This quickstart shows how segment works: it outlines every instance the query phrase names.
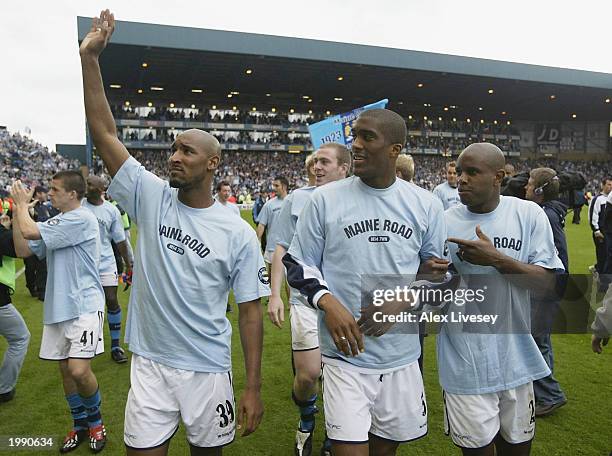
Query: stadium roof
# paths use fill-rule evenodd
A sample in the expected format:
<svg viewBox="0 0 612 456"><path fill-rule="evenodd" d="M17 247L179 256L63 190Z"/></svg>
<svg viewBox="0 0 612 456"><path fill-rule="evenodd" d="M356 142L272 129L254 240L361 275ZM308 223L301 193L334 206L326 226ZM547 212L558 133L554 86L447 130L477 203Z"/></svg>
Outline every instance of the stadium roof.
<svg viewBox="0 0 612 456"><path fill-rule="evenodd" d="M384 98L391 100L389 107L405 115L422 115L493 120L571 120L573 114L580 120L612 120L612 74L601 73L387 48L265 35L118 21L115 33L100 61L109 98L116 104L128 100L133 104L152 102L156 104L174 102L177 106L217 104L219 108L255 106L259 109L294 109L299 113L310 109L338 113ZM90 27L91 19L78 16L78 36L81 41ZM111 84L121 88L110 89Z"/></svg>

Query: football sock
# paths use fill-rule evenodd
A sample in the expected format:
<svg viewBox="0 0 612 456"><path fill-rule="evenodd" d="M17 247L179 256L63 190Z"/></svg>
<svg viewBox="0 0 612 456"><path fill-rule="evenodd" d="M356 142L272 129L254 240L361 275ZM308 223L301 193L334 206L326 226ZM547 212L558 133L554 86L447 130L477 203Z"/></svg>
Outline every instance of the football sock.
<svg viewBox="0 0 612 456"><path fill-rule="evenodd" d="M86 409L78 393L73 393L65 396L69 406L72 417L74 421L74 431L85 430L88 428L87 413Z"/></svg>
<svg viewBox="0 0 612 456"><path fill-rule="evenodd" d="M325 433L324 441L323 445L323 449L330 452L331 454L331 441L328 436L326 431Z"/></svg>
<svg viewBox="0 0 612 456"><path fill-rule="evenodd" d="M90 428L97 426L102 424L102 419L100 411L101 398L99 388L92 396L88 397L81 397L82 404L84 405L87 413L87 421Z"/></svg>
<svg viewBox="0 0 612 456"><path fill-rule="evenodd" d="M312 397L305 401L300 401L292 391L292 397L295 404L299 407L300 413L300 418L299 429L303 432L312 432L314 428L315 424L315 415L318 410L315 404L318 396L316 393Z"/></svg>
<svg viewBox="0 0 612 456"><path fill-rule="evenodd" d="M108 310L108 322L111 338L111 350L120 347L119 343L120 341L121 329L122 313L120 307L116 310L112 311Z"/></svg>

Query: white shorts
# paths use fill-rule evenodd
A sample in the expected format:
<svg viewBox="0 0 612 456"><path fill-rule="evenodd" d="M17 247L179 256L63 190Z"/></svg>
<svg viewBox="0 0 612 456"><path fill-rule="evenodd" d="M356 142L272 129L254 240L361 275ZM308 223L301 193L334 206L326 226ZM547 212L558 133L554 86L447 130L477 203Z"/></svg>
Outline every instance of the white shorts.
<svg viewBox="0 0 612 456"><path fill-rule="evenodd" d="M290 305L290 319L292 346L292 351L303 351L315 349L319 347L318 332L318 320L317 311L309 306L299 305Z"/></svg>
<svg viewBox="0 0 612 456"><path fill-rule="evenodd" d="M348 443L366 443L369 439L369 434L385 439L397 442L407 442L424 436L427 432L427 407L421 373L417 361L406 366L386 374L365 374L344 368L323 363L324 406L327 435L333 441Z"/></svg>
<svg viewBox="0 0 612 456"><path fill-rule="evenodd" d="M273 255L274 251L265 251L263 256L266 263L270 264L272 263Z"/></svg>
<svg viewBox="0 0 612 456"><path fill-rule="evenodd" d="M512 444L527 442L533 439L535 431L535 416L533 384L531 382L513 389L492 393L477 395L461 395L444 392L445 414L445 433L451 436L453 441L457 446L465 448L479 448L489 445L499 432L505 441Z"/></svg>
<svg viewBox="0 0 612 456"><path fill-rule="evenodd" d="M84 359L90 359L104 352L103 330L104 316L104 312L93 312L81 315L77 318L53 324L47 324L43 325L43 331L39 356L41 359L50 360L64 360L69 358Z"/></svg>
<svg viewBox="0 0 612 456"><path fill-rule="evenodd" d="M190 444L197 447L219 447L231 443L234 439L237 414L233 393L231 373L204 373L173 368L134 354L132 358L130 376L131 384L125 409L124 440L126 446L138 449L149 449L163 445L173 436L182 420L185 426L187 438Z"/></svg>
<svg viewBox="0 0 612 456"><path fill-rule="evenodd" d="M118 275L117 271L113 271L115 272L105 273L101 273L100 276L101 283L103 287L109 287L118 286Z"/></svg>

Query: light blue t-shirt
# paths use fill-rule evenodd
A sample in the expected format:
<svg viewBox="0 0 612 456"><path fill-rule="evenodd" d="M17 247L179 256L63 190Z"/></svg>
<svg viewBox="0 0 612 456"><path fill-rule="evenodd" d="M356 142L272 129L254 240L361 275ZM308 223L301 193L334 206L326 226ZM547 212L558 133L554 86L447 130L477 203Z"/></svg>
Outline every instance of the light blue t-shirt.
<svg viewBox="0 0 612 456"><path fill-rule="evenodd" d="M541 354L531 334L479 334L453 331L443 325L437 340L438 366L441 386L445 391L455 394L483 394L511 389L548 375L550 371ZM518 261L551 269L563 269L563 265L557 256L554 244L552 231L546 215L540 206L533 202L521 200L517 198L501 196L499 205L494 211L484 214L471 213L465 205L454 207L444 212L449 236L469 240L476 240L475 228L479 224L482 231L496 246L497 250ZM528 290L504 281L505 292L497 288L493 305L500 304L513 309L528 308L530 297ZM458 244L448 242L449 248L454 266L461 275L476 274L501 275L494 267L474 265L457 257ZM485 312L494 309L487 309L486 303L480 307Z"/></svg>
<svg viewBox="0 0 612 456"><path fill-rule="evenodd" d="M311 277L318 275L318 279L358 320L361 312L361 296L362 276L376 274L403 274L415 276L422 261L432 257L444 258L446 228L440 201L429 192L399 178L387 189L375 189L364 184L359 177L354 176L317 188L301 213L297 222L296 232L288 252L304 269L304 273ZM384 371L400 368L417 360L420 354L418 330L409 335L391 331L379 338L365 336L365 352L350 358L337 350L324 321L324 312L319 312L319 336L321 351L328 363L345 362L369 371Z"/></svg>
<svg viewBox="0 0 612 456"><path fill-rule="evenodd" d="M277 244L278 230L278 225L276 222L282 206L285 200L277 196L277 197L271 199L266 202L258 216L258 223L266 226L267 233L266 236L266 245L265 250L268 252L273 252Z"/></svg>
<svg viewBox="0 0 612 456"><path fill-rule="evenodd" d="M433 193L435 195L439 198L443 205L444 210L446 210L453 206L462 204L459 196L457 187L453 187L448 184L448 182L443 182L445 183L440 184L434 188Z"/></svg>
<svg viewBox="0 0 612 456"><path fill-rule="evenodd" d="M98 223L93 213L84 208L80 207L65 213L62 213L44 222L37 223L42 239L28 242L30 248L35 255L41 259L46 257L47 267L47 277L44 304L43 324L52 324L70 320L91 312L104 311L105 299L99 275L100 245Z"/></svg>
<svg viewBox="0 0 612 456"><path fill-rule="evenodd" d="M312 186L306 186L295 190L285 198L280 212L276 221L278 228L277 244L288 250L295 233L297 221L301 212L305 205L310 200L312 193L317 187ZM307 305L305 298L300 292L292 287L290 287L290 292L289 303L292 305Z"/></svg>
<svg viewBox="0 0 612 456"><path fill-rule="evenodd" d="M307 186L296 189L285 198L276 222L278 224L277 237L277 244L288 250L295 233L298 218L304 207L311 197L316 187L314 186Z"/></svg>
<svg viewBox="0 0 612 456"><path fill-rule="evenodd" d="M112 246L111 241L117 243L125 241L125 233L120 213L117 207L107 201L103 201L102 205L95 205L88 202L87 199L83 199L82 206L89 210L94 214L98 221L101 242L100 261L100 266L99 268L100 274L116 273L117 269L116 262Z"/></svg>
<svg viewBox="0 0 612 456"><path fill-rule="evenodd" d="M122 166L112 181L109 192L138 224L139 232L137 243L138 254L135 258L133 283L129 307L125 338L132 352L167 366L198 372L228 372L231 368L231 341L232 327L226 316L226 307L230 289L233 289L236 303L248 302L270 294L266 270L255 232L246 221L237 217L216 201L212 206L202 209L189 207L178 201L178 190L170 187L168 182L147 171L131 156Z"/></svg>
<svg viewBox="0 0 612 456"><path fill-rule="evenodd" d="M231 212L239 217L241 217L240 211L239 207L235 204L230 202L227 202L224 204L217 199L219 198L215 198L219 203L219 204L227 209L229 209Z"/></svg>

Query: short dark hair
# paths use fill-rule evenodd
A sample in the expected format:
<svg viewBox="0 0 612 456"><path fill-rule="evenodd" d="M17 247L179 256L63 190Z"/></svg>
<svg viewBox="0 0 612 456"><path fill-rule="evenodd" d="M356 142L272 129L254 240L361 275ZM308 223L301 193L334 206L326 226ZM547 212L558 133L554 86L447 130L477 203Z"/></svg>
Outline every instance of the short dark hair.
<svg viewBox="0 0 612 456"><path fill-rule="evenodd" d="M77 197L81 200L84 196L86 191L86 182L83 176L80 172L72 170L67 170L56 173L52 179L61 181L64 188L67 192L74 191L77 193Z"/></svg>
<svg viewBox="0 0 612 456"><path fill-rule="evenodd" d="M605 185L607 182L608 181L612 181L612 176L608 176L604 178L603 178L601 183L603 184L601 185Z"/></svg>
<svg viewBox="0 0 612 456"><path fill-rule="evenodd" d="M289 183L287 179L283 176L277 176L272 180L275 181L279 181L287 190L289 187Z"/></svg>
<svg viewBox="0 0 612 456"><path fill-rule="evenodd" d="M403 148L406 143L407 134L408 132L405 120L396 112L386 109L370 109L360 113L359 117L368 117L376 120L384 137L385 143L386 145L393 144L401 144Z"/></svg>
<svg viewBox="0 0 612 456"><path fill-rule="evenodd" d="M229 182L225 181L221 181L217 184L216 189L216 191L219 192L223 186L230 186Z"/></svg>
<svg viewBox="0 0 612 456"><path fill-rule="evenodd" d="M449 168L456 168L457 166L455 161L451 161L446 164L446 170L448 171Z"/></svg>
<svg viewBox="0 0 612 456"><path fill-rule="evenodd" d="M324 149L326 148L335 150L336 154L337 161L339 166L344 164L348 165L347 176L349 176L351 172L352 162L352 156L350 150L344 145L334 142L328 142L330 143L325 143L320 146L319 149Z"/></svg>

